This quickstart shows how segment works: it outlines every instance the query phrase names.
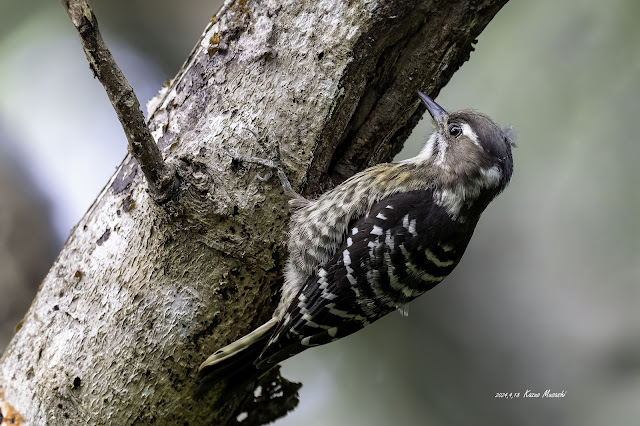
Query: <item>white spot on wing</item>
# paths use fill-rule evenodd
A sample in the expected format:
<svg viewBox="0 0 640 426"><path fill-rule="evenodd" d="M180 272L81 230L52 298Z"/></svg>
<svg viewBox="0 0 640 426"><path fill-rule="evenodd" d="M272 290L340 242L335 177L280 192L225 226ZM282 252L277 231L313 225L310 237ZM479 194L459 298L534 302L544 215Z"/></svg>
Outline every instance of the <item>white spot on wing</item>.
<svg viewBox="0 0 640 426"><path fill-rule="evenodd" d="M408 229L410 233L414 236L416 236L418 235L416 231L416 219L414 219L410 221Z"/></svg>
<svg viewBox="0 0 640 426"><path fill-rule="evenodd" d="M404 228L407 229L409 228L409 218L408 214L403 217L403 221L402 223Z"/></svg>
<svg viewBox="0 0 640 426"><path fill-rule="evenodd" d="M350 265L351 263L350 253L349 250L344 250L343 252L343 256L344 264L346 265Z"/></svg>
<svg viewBox="0 0 640 426"><path fill-rule="evenodd" d="M391 235L391 231L389 230L387 230L385 234L385 243L390 251L392 251L394 248L395 244L393 239Z"/></svg>
<svg viewBox="0 0 640 426"><path fill-rule="evenodd" d="M380 227L376 225L374 225L372 230L371 233L371 234L381 236L379 235L383 235L383 228Z"/></svg>
<svg viewBox="0 0 640 426"><path fill-rule="evenodd" d="M353 241L351 237L348 237L347 240L347 246L350 247L353 243Z"/></svg>
<svg viewBox="0 0 640 426"><path fill-rule="evenodd" d="M387 218L384 214L380 213L379 212L376 216L377 219L386 220L387 220Z"/></svg>
<svg viewBox="0 0 640 426"><path fill-rule="evenodd" d="M313 321L313 317L312 316L308 314L304 314L303 317L306 326L314 328L327 329L331 327L323 325L317 323Z"/></svg>
<svg viewBox="0 0 640 426"><path fill-rule="evenodd" d="M352 230L352 235L354 235L358 233L359 231L357 227L354 227Z"/></svg>
<svg viewBox="0 0 640 426"><path fill-rule="evenodd" d="M328 292L323 292L321 295L324 299L329 300L334 300L338 296L332 293L327 291Z"/></svg>
<svg viewBox="0 0 640 426"><path fill-rule="evenodd" d="M320 290L321 289L326 289L328 286L328 282L324 277L318 280Z"/></svg>

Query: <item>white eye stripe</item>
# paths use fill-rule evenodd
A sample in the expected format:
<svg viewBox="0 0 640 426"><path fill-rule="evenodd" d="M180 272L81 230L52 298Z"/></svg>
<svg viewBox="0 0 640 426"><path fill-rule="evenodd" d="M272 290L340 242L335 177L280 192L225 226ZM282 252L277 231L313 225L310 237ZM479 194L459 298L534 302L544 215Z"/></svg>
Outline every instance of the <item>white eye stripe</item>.
<svg viewBox="0 0 640 426"><path fill-rule="evenodd" d="M467 123L461 123L462 133L467 137L474 142L474 144L481 148L482 148L479 142L478 136L477 135Z"/></svg>

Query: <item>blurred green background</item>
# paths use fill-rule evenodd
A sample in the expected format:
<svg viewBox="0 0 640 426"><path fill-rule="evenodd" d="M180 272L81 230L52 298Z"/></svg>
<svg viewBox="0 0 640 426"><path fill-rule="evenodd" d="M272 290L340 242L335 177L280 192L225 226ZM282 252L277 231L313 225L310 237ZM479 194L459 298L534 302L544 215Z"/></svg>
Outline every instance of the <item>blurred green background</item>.
<svg viewBox="0 0 640 426"><path fill-rule="evenodd" d="M511 0L482 33L475 52L436 100L447 109L472 107L487 113L504 125L513 125L518 135L514 177L509 188L488 208L458 269L444 283L411 305L409 319L393 314L350 338L303 353L283 364L286 377L303 382L300 407L277 425L636 425L640 423L640 205L640 145L635 131L640 115L640 4L637 0L542 0L534 1ZM7 344L14 326L29 305L31 297L72 226L78 221L126 153L126 141L99 83L92 78L75 33L58 2L4 0L0 5L0 293L0 348ZM152 97L165 80L174 76L217 6L207 1L92 0L106 39L142 102ZM546 391L567 391L564 399L495 399L496 392ZM416 154L431 128L428 121L420 123L399 159Z"/></svg>

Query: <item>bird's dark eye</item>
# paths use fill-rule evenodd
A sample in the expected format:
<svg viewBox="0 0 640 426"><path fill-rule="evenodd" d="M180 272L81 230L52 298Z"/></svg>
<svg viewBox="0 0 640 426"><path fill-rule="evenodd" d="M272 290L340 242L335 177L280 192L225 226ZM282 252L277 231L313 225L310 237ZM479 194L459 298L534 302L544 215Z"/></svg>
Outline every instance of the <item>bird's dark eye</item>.
<svg viewBox="0 0 640 426"><path fill-rule="evenodd" d="M462 133L462 129L460 125L458 124L450 124L448 128L449 132L451 136L456 137L460 136Z"/></svg>

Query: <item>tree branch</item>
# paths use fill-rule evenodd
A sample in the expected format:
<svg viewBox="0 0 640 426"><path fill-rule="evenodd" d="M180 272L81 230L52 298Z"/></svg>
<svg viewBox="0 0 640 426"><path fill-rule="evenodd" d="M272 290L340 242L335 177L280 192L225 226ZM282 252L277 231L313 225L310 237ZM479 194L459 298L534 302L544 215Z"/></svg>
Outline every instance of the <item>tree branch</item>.
<svg viewBox="0 0 640 426"><path fill-rule="evenodd" d="M172 194L176 185L174 170L165 163L144 119L137 96L121 71L103 40L99 30L97 20L86 0L60 0L79 34L83 48L93 74L103 85L120 121L129 143L129 150L139 164L147 180L153 196L160 202L166 201Z"/></svg>

